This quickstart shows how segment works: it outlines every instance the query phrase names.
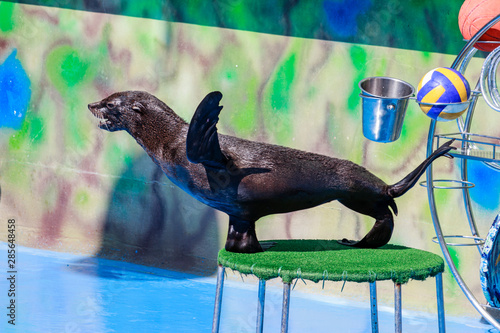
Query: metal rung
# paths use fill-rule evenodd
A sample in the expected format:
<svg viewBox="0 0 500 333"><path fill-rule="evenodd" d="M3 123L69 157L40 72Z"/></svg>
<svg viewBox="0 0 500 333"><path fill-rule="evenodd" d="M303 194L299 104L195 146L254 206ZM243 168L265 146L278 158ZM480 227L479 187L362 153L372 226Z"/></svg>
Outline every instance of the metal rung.
<svg viewBox="0 0 500 333"><path fill-rule="evenodd" d="M452 238L473 240L475 242L473 243L446 243L447 246L473 246L482 245L485 243L485 239L480 237L473 236L457 235L446 235L448 236L443 236L443 238L448 239ZM439 243L438 238L439 237L433 237L432 240L435 243Z"/></svg>
<svg viewBox="0 0 500 333"><path fill-rule="evenodd" d="M467 108L470 103L471 100L470 99L464 102L443 103L432 103L420 102L417 100L417 103L422 106L446 106L453 105L459 107L457 106L463 105L464 109ZM417 98L410 98L412 99L416 99Z"/></svg>
<svg viewBox="0 0 500 333"><path fill-rule="evenodd" d="M449 153L452 157L463 158L477 160L485 162L496 162L500 161L500 138L498 137L477 134L465 132L461 132L459 133L455 133L436 135L436 139L437 147L439 147L441 140L447 140L454 139L458 143L462 145Z"/></svg>
<svg viewBox="0 0 500 333"><path fill-rule="evenodd" d="M471 182L460 180L440 179L433 181L433 185L432 188L437 189L466 189L475 187L475 184ZM437 186L438 183L443 183L460 184L456 186ZM427 187L427 181L421 181L423 182L419 182L420 186Z"/></svg>

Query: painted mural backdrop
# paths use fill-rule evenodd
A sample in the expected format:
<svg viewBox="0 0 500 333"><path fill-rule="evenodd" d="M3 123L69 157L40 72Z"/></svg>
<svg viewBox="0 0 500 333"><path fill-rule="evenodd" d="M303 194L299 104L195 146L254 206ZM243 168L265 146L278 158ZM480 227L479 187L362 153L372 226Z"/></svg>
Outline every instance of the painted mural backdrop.
<svg viewBox="0 0 500 333"><path fill-rule="evenodd" d="M138 13L157 13L154 6L147 8L137 2L121 1L117 10L99 10L115 13L119 8L127 16L0 2L0 220L17 219L19 245L62 251L93 254L210 275L214 270L217 251L223 246L227 227L227 217L199 203L172 185L127 133L106 133L97 128L97 122L87 109L87 104L121 90L146 90L163 100L188 121L199 102L209 91L220 90L224 95L219 130L223 133L349 159L366 167L388 183L397 182L425 158L425 146L429 121L414 102L410 104L400 140L390 144L369 142L361 134L361 109L358 82L368 76L394 76L416 85L423 74L434 67L450 65L462 42L455 24L459 5L452 11L447 1L392 2L402 17L384 16L370 41L384 40L370 44L361 39L369 30L360 15L385 16L382 2L361 1L353 13L337 1L326 1L309 9L307 1L290 2L290 11L278 19L280 30L247 8L249 1L226 2L237 16L215 16L210 22L188 21L189 16L201 19L199 7L171 7L179 18L173 22L133 17ZM264 218L257 225L258 238L361 238L373 224L372 220L356 214L336 202L310 210ZM417 186L398 201L399 212L392 242L440 253L438 247L430 240L434 235L425 188ZM486 233L499 209L498 192L500 176L481 164L471 164L471 180L477 183L472 195L482 234ZM437 201L445 232L452 234L468 233L459 193L451 191L439 191ZM478 274L479 257L476 249L451 249L460 269L476 291L480 290ZM446 274L446 294L449 311L472 313L471 309L450 275ZM498 114L481 105L473 127L476 132L500 136L496 123ZM437 29L430 24L413 29L414 20L431 17L447 4L442 26ZM434 167L444 178L457 177L457 162L442 159ZM433 309L433 294L430 290L428 298L409 297L408 304ZM477 57L466 74L471 82L476 81L483 60ZM94 10L101 2L61 2L73 8L94 3ZM455 123L439 125L442 132L456 132ZM422 295L417 282L405 293ZM218 28L217 24L226 27L241 27L247 31ZM231 21L218 22L219 17L239 18ZM313 17L324 17L317 28ZM345 17L342 25L330 17ZM299 21L303 34L294 32ZM397 34L394 25L406 27ZM7 236L5 228L0 231L1 238ZM433 53L429 49L452 54ZM332 41L333 37L349 42Z"/></svg>
<svg viewBox="0 0 500 333"><path fill-rule="evenodd" d="M108 1L90 0L21 0L13 2L57 7L171 21L176 22L251 31L272 34L393 47L408 49L446 53L455 53L461 46L461 35L456 27L458 11L463 1L429 0L358 0L354 3L349 0L220 0L216 1L198 0L183 1L179 0L149 0L145 1L123 0Z"/></svg>

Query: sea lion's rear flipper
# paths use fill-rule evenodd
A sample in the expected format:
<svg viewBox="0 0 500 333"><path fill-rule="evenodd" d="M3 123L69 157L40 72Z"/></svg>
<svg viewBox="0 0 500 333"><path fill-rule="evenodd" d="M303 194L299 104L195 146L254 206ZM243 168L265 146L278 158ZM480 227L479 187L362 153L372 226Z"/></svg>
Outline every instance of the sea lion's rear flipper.
<svg viewBox="0 0 500 333"><path fill-rule="evenodd" d="M361 248L377 248L386 244L390 241L394 227L394 222L392 213L389 207L391 207L396 213L397 209L393 200L385 201L381 201L377 202L364 200L357 200L353 198L348 199L342 199L338 202L355 211L375 218L375 223L371 230L359 241L353 241L345 239L342 239L339 243L344 245Z"/></svg>
<svg viewBox="0 0 500 333"><path fill-rule="evenodd" d="M339 243L344 245L361 248L377 248L382 246L388 243L391 238L394 226L393 217L389 211L386 215L381 218L376 220L375 224L370 231L366 234L364 238L359 241L353 241L345 239L342 239Z"/></svg>
<svg viewBox="0 0 500 333"><path fill-rule="evenodd" d="M188 160L193 163L201 163L206 166L219 169L226 167L228 160L221 150L219 142L217 128L218 116L223 107L218 104L222 98L222 94L216 91L208 94L201 102L197 108L195 113L192 118L186 140L186 151Z"/></svg>

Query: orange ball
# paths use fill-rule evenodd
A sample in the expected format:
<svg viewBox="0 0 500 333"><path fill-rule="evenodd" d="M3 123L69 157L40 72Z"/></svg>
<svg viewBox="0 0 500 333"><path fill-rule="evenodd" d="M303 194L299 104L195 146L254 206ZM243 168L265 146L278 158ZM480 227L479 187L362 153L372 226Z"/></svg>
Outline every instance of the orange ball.
<svg viewBox="0 0 500 333"><path fill-rule="evenodd" d="M460 9L458 21L460 30L464 38L468 40L472 38L481 28L495 17L500 14L500 0L466 0ZM500 45L500 21L487 31L480 39L483 41L499 41L499 43L489 44L491 43L476 43L475 47L480 50L490 52Z"/></svg>

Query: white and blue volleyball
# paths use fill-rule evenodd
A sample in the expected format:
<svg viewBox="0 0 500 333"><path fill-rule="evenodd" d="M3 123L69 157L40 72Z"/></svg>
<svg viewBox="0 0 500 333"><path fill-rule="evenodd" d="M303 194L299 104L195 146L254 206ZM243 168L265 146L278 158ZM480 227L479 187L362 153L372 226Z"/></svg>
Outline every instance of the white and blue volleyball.
<svg viewBox="0 0 500 333"><path fill-rule="evenodd" d="M423 112L432 119L440 121L448 121L456 119L466 111L469 103L461 104L448 104L451 103L460 103L467 102L470 96L470 88L469 84L463 75L459 72L453 69L444 67L440 67L429 71L420 81L417 88L417 100ZM440 105L431 105L436 103Z"/></svg>

